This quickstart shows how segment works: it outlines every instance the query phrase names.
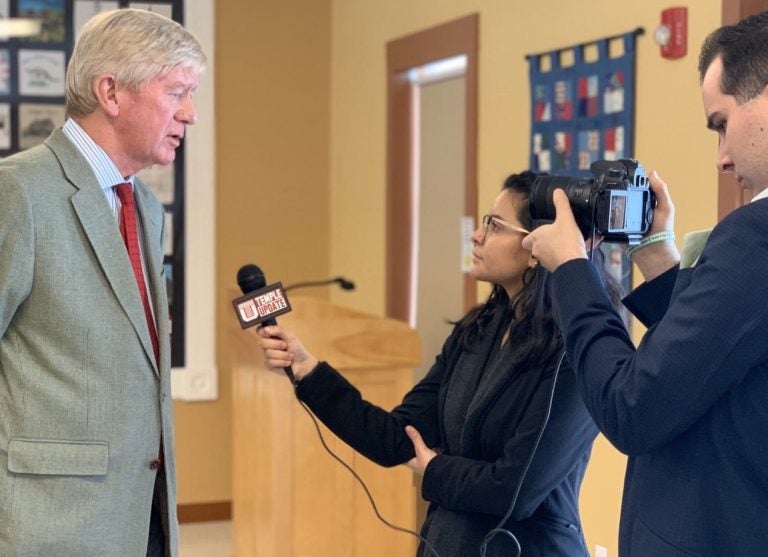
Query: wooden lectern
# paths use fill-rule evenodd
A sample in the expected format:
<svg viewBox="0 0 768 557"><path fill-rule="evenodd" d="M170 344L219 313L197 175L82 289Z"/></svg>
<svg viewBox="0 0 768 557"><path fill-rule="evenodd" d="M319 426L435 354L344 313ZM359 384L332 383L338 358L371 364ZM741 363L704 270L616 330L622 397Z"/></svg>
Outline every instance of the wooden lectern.
<svg viewBox="0 0 768 557"><path fill-rule="evenodd" d="M233 378L233 540L235 557L385 557L414 555L417 544L415 537L389 529L377 519L362 488L347 470L326 453L309 416L297 401L287 377L264 370L254 331L234 331ZM319 299L296 296L291 298L292 312L279 318L280 324L294 331L318 359L328 361L357 387L366 399L387 409L394 407L413 384L412 369L420 360L420 343L417 333L401 322L350 310ZM395 525L416 531L416 491L412 472L404 466L382 468L356 453L321 425L324 436L330 448L359 474L367 484L382 515Z"/></svg>

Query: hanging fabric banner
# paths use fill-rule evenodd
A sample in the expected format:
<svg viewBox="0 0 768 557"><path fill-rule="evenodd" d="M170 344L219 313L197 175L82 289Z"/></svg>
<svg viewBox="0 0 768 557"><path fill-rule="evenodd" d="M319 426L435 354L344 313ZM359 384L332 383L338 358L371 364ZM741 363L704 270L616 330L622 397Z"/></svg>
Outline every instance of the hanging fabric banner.
<svg viewBox="0 0 768 557"><path fill-rule="evenodd" d="M597 160L613 160L633 157L634 98L636 38L642 28L625 34L550 52L528 56L531 88L531 156L530 168L535 171L578 176L588 174L590 164ZM563 54L571 52L573 63L566 66L562 65ZM595 60L585 60L585 48L593 48ZM612 47L623 47L617 56L611 57ZM610 43L620 41L618 45Z"/></svg>

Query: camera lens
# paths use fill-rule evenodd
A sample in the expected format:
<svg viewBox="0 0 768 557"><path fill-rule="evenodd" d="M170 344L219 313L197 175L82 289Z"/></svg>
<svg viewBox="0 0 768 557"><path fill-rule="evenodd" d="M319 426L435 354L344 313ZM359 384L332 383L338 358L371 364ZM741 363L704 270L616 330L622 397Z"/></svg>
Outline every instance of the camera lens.
<svg viewBox="0 0 768 557"><path fill-rule="evenodd" d="M555 189L561 189L566 193L576 221L583 234L589 234L596 195L593 190L594 178L580 178L564 176L540 176L533 183L529 200L530 213L535 225L539 225L554 221L556 212L553 201L553 194Z"/></svg>

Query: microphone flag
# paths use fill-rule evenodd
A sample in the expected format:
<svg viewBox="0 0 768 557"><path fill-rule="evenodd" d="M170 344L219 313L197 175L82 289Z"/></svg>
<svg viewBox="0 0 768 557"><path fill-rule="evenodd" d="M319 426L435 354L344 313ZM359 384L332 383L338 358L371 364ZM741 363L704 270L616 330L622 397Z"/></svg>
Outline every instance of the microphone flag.
<svg viewBox="0 0 768 557"><path fill-rule="evenodd" d="M278 282L260 289L256 290L232 301L239 323L243 329L255 326L270 319L274 320L278 316L290 312L292 308L285 293L282 283Z"/></svg>

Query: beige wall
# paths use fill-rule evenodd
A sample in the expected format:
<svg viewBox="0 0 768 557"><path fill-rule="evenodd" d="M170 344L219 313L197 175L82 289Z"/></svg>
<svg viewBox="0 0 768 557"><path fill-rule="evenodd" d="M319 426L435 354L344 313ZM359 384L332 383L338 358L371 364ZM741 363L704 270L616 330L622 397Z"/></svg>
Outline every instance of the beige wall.
<svg viewBox="0 0 768 557"><path fill-rule="evenodd" d="M329 201L328 160L330 65L330 1L254 2L247 0L216 2L215 74L216 78L216 262L216 301L217 359L220 399L212 403L175 403L180 504L205 503L231 500L231 366L229 357L234 317L230 301L238 293L235 277L240 266L250 262L261 266L269 281L295 282L329 275Z"/></svg>
<svg viewBox="0 0 768 557"><path fill-rule="evenodd" d="M361 309L381 313L384 309L386 119L385 44L391 40L475 12L480 14L479 100L479 186L481 211L490 205L505 175L528 165L529 108L528 73L524 55L644 27L647 33L639 38L636 131L636 156L669 181L679 209L678 232L710 226L716 214L715 136L705 130L696 70L696 53L706 33L720 24L720 0L702 0L689 8L689 55L678 61L663 60L652 38L661 10L670 4L667 0L601 2L597 0L540 0L536 2L511 2L507 0L424 0L420 1L336 0L333 4L333 28L331 118L331 268L356 277L363 287L346 300Z"/></svg>
<svg viewBox="0 0 768 557"><path fill-rule="evenodd" d="M639 38L636 131L636 156L669 180L678 209L677 234L714 224L716 209L715 136L705 130L695 67L697 49L706 33L720 24L720 0L700 0L689 7L689 56L677 61L663 60L651 37L668 0L618 0L608 3L595 0L539 0L535 2L512 2L508 0L388 0L297 0L290 2L225 1L216 4L217 218L217 331L230 329L234 275L241 264L251 261L263 267L269 278L287 283L334 274L346 274L359 284L355 293L330 293L334 301L379 315L384 312L386 83L385 44L391 40L477 11L480 16L479 105L479 169L480 213L489 206L505 175L526 166L528 158L529 110L528 74L523 55L644 27L647 33ZM227 352L230 335L221 331L217 337L221 400L214 403L177 404L180 498L181 503L217 501L230 499L230 386ZM603 442L599 442L585 487L584 513L591 550L599 542L614 556L619 487L623 473L623 458Z"/></svg>

